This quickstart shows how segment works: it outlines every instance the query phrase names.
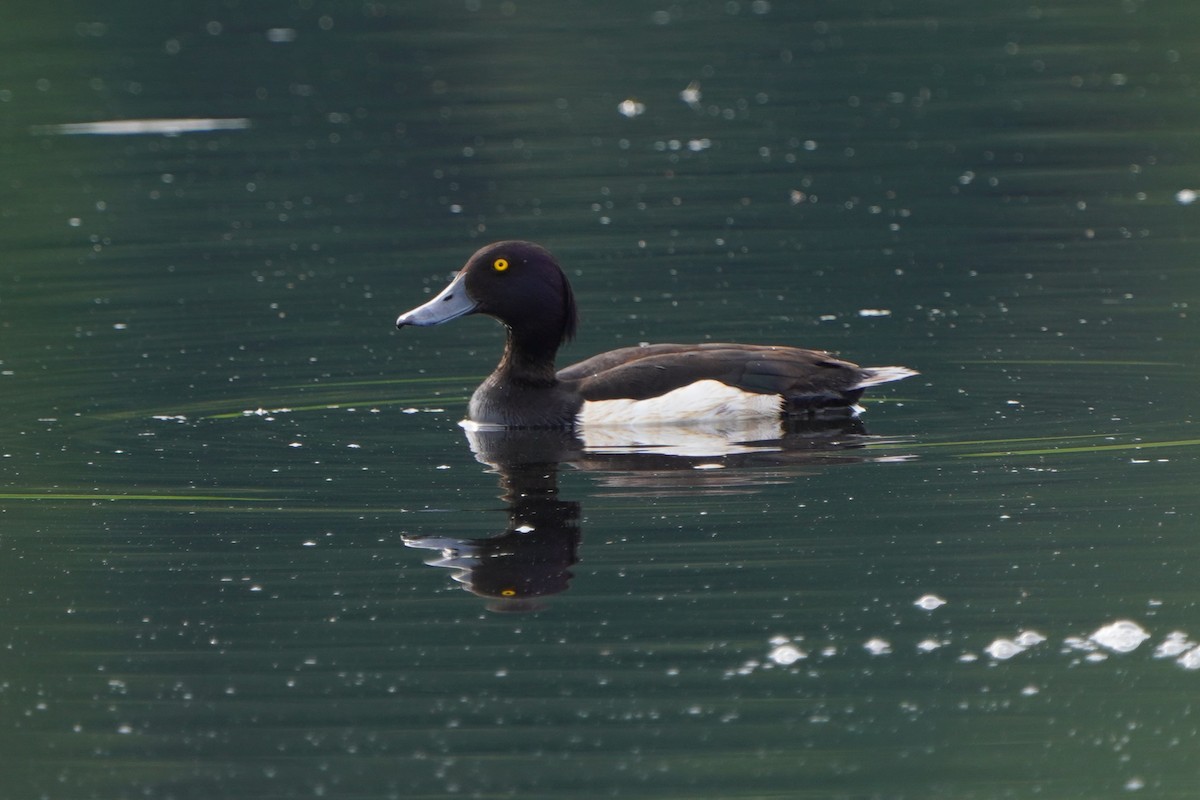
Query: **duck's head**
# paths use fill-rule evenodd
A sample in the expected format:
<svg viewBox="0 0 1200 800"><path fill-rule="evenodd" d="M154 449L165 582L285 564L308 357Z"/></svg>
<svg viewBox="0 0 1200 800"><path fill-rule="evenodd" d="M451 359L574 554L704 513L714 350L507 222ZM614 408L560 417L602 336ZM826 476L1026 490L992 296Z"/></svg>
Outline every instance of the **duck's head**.
<svg viewBox="0 0 1200 800"><path fill-rule="evenodd" d="M522 241L504 241L488 245L476 252L440 293L428 302L401 315L396 322L397 327L437 325L470 314L484 314L499 320L514 333L534 335L555 347L575 334L576 312L572 290L557 261L547 250L534 243Z"/></svg>

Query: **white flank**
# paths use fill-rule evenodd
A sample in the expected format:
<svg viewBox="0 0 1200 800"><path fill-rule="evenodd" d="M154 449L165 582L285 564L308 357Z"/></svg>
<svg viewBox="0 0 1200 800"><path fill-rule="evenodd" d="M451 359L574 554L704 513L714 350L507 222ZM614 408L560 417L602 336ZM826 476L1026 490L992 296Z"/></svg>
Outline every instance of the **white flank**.
<svg viewBox="0 0 1200 800"><path fill-rule="evenodd" d="M783 433L780 419L776 416L717 420L696 420L683 423L653 423L642 425L604 425L582 426L577 430L586 450L593 453L649 453L685 457L720 457L744 453L760 453L777 451L779 446L765 444L778 441ZM713 465L698 465L695 469L711 469Z"/></svg>
<svg viewBox="0 0 1200 800"><path fill-rule="evenodd" d="M576 432L588 453L641 453L691 457L721 457L735 454L771 452L780 448L765 443L778 441L782 434L781 422L777 415L757 417L678 421L644 424L628 423L585 426L580 424ZM509 430L502 426L483 424L464 419L459 424L465 431L471 450L481 462L487 463L487 447L480 433ZM713 465L698 465L696 469L717 468Z"/></svg>
<svg viewBox="0 0 1200 800"><path fill-rule="evenodd" d="M864 377L852 388L857 389L899 380L919 374L917 371L902 366L888 366L884 367L874 367L864 368Z"/></svg>
<svg viewBox="0 0 1200 800"><path fill-rule="evenodd" d="M677 389L660 396L643 400L621 399L585 402L577 418L578 424L584 427L613 425L624 426L669 423L684 424L694 421L778 416L781 412L780 396L750 393L713 380L702 380Z"/></svg>

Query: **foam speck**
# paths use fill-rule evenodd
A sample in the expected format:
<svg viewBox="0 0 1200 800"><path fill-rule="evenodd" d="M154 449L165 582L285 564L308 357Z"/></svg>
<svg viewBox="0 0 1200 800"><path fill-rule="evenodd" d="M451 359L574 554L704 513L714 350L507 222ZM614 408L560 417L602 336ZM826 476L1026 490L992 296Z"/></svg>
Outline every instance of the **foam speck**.
<svg viewBox="0 0 1200 800"><path fill-rule="evenodd" d="M914 605L925 610L934 610L946 604L946 600L934 594L926 594L917 599L914 603Z"/></svg>
<svg viewBox="0 0 1200 800"><path fill-rule="evenodd" d="M883 655L891 653L891 644L887 641L881 638L876 637L871 639L864 643L863 647L872 655Z"/></svg>
<svg viewBox="0 0 1200 800"><path fill-rule="evenodd" d="M783 666L788 666L800 660L807 658L807 654L791 643L779 645L768 653L768 659L774 663Z"/></svg>

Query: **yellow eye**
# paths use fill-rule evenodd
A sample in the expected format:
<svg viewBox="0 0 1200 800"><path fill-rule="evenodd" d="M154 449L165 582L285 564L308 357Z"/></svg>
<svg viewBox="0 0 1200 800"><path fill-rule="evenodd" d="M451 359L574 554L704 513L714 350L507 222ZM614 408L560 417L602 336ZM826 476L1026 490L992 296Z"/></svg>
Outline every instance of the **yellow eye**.
<svg viewBox="0 0 1200 800"><path fill-rule="evenodd" d="M509 263L507 259L502 258L498 258L493 262L493 266L494 270L498 272L502 272L506 271L509 267Z"/></svg>
<svg viewBox="0 0 1200 800"><path fill-rule="evenodd" d="M500 594L505 597L512 597L517 594L516 590L510 588L506 588L501 590ZM503 262L504 260L500 258L499 262Z"/></svg>

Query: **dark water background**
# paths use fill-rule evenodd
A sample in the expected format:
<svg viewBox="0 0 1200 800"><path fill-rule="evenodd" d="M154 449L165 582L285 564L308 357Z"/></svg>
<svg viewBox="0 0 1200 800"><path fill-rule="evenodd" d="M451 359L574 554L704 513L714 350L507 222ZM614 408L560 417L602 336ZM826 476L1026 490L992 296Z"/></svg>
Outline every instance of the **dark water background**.
<svg viewBox="0 0 1200 800"><path fill-rule="evenodd" d="M1200 177L1200 9L1189 3L688 2L669 4L468 0L464 3L236 3L12 4L0 32L0 700L0 795L16 798L526 797L1194 797L1200 671L1197 599L1196 256ZM502 331L482 318L430 330L391 330L396 314L421 302L482 242L534 238L558 252L574 283L584 324L563 362L639 341L735 340L813 345L866 364L909 364L923 375L876 393L851 448L807 445L783 458L558 457L477 459L458 424L470 391L497 359ZM503 592L542 596L518 614ZM141 132L96 124L141 119Z"/></svg>

